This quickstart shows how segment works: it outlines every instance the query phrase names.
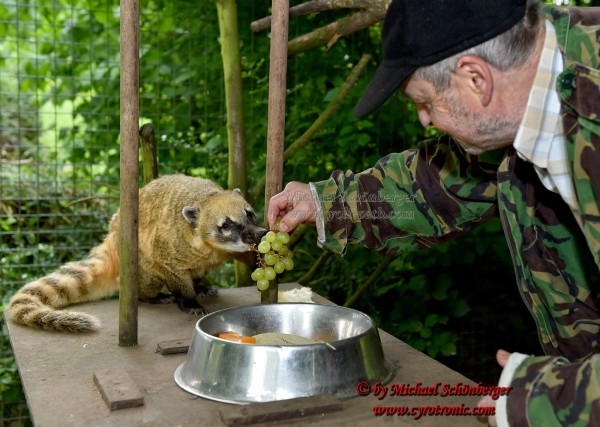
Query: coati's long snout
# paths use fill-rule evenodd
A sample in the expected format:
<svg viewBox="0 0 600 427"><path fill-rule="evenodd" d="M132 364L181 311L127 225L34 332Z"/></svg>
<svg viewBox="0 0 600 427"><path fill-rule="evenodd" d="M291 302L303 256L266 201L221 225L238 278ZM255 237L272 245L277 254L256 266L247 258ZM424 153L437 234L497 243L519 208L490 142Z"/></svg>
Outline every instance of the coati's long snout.
<svg viewBox="0 0 600 427"><path fill-rule="evenodd" d="M245 243L252 245L258 245L262 238L266 234L268 230L264 228L257 226L250 226L241 233L241 240Z"/></svg>

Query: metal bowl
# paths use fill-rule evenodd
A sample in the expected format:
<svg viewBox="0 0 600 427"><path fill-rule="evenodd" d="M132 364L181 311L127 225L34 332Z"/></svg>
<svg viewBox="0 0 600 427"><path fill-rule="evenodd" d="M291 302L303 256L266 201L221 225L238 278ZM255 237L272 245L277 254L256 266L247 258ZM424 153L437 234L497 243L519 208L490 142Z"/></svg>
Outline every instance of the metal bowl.
<svg viewBox="0 0 600 427"><path fill-rule="evenodd" d="M355 396L358 382L387 382L393 377L394 369L385 359L377 327L369 316L355 310L338 306L303 303L280 303L231 308L212 313L200 319L196 324L191 344L185 362L176 369L174 376L176 383L185 390L195 395L222 402L238 404L274 401L325 394L330 394L341 398ZM292 334L324 342L302 345L262 345L233 342L218 338L213 335L225 331L233 331L249 336L270 332Z"/></svg>

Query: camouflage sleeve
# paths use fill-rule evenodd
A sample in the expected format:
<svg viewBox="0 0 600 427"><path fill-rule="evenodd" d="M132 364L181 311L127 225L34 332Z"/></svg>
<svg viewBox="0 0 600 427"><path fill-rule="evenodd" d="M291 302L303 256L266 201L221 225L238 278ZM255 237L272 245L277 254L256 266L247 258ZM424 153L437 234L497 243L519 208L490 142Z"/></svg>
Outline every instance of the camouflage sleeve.
<svg viewBox="0 0 600 427"><path fill-rule="evenodd" d="M468 155L445 135L438 140L424 142L418 149L391 154L378 161L376 165L362 173L335 171L328 180L312 183L321 206L325 228L325 238L321 245L332 252L344 254L348 243L359 244L387 255L393 255L401 251L419 247L429 247L463 234L478 224L497 215L496 192L496 171L504 152L490 152L478 157Z"/></svg>
<svg viewBox="0 0 600 427"><path fill-rule="evenodd" d="M524 360L519 366L516 371L511 384L512 388L507 398L507 413L509 424L517 426L526 425L533 427L572 426L600 426L600 354L596 354L582 362L570 363L566 358L549 356L531 357Z"/></svg>

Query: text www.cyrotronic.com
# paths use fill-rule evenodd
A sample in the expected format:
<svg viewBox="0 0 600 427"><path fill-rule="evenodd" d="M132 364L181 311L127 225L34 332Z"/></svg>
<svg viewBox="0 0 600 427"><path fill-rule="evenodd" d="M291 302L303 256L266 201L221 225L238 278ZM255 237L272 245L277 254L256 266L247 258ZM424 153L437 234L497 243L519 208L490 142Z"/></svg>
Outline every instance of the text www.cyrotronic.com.
<svg viewBox="0 0 600 427"><path fill-rule="evenodd" d="M442 405L422 406L373 406L373 412L375 416L409 416L417 420L425 416L493 416L495 413L495 407L476 407L472 408L466 405L462 404L459 406L446 406Z"/></svg>
<svg viewBox="0 0 600 427"><path fill-rule="evenodd" d="M371 385L365 382L359 382L356 389L358 394L362 396L372 395L381 400L386 397L429 396L437 396L443 398L449 396L489 396L495 401L501 396L507 396L513 387L486 386L481 383L474 385L465 384L459 381L453 384L438 382L432 385L425 385L419 382L415 384L397 384L385 385L380 382ZM455 405L414 405L402 406L378 405L373 407L374 416L409 416L417 420L424 416L470 416L489 417L495 415L495 406L481 406L471 407L465 404Z"/></svg>

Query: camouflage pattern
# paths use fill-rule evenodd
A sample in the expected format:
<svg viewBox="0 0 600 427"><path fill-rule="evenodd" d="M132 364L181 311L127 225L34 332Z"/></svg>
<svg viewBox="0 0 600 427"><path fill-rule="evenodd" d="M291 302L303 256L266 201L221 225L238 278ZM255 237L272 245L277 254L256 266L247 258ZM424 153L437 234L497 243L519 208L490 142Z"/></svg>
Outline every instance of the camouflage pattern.
<svg viewBox="0 0 600 427"><path fill-rule="evenodd" d="M511 425L551 426L556 425L600 425L600 353L600 313L599 309L600 275L600 76L598 55L600 48L600 8L561 8L546 5L547 18L555 25L560 48L564 55L565 67L556 83L561 98L569 161L579 208L575 215L560 196L546 189L539 180L531 164L520 159L512 147L477 157L466 154L447 137L424 143L416 149L390 155L382 159L372 168L359 174L337 171L327 180L314 184L323 209L326 237L321 246L343 255L347 244L359 244L388 255L419 247L428 247L465 233L479 223L497 215L501 218L513 260L519 289L536 322L541 344L547 356L529 358L517 369L508 400L508 414Z"/></svg>

